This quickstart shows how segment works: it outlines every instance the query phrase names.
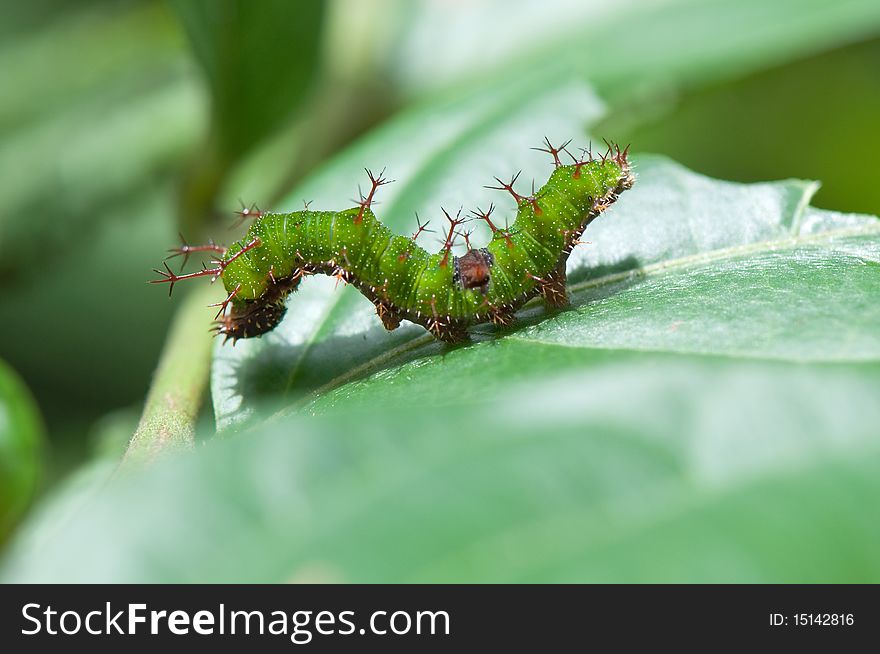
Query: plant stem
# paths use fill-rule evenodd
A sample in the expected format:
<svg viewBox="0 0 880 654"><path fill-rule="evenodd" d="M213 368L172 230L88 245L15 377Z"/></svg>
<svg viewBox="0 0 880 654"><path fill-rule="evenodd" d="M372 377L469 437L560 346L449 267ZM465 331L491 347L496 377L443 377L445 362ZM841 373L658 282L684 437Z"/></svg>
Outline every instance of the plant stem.
<svg viewBox="0 0 880 654"><path fill-rule="evenodd" d="M193 447L195 433L195 423L205 394L209 373L212 343L208 328L212 310L205 307L220 294L213 285L195 289L189 293L176 313L145 403L143 414L123 458L123 463L152 461L161 453L176 447Z"/></svg>

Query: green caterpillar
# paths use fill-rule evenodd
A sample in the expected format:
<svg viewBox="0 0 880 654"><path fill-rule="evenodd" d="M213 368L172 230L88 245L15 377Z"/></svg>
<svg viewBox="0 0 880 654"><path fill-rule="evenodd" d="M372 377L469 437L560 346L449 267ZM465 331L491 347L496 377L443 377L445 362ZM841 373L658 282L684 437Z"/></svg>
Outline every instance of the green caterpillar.
<svg viewBox="0 0 880 654"><path fill-rule="evenodd" d="M372 187L356 206L342 211L300 211L289 213L263 213L253 207L239 213L244 218L256 218L244 238L227 249L215 245L175 247L172 256L210 251L218 254L213 267L187 274L175 274L166 266L154 283L170 283L201 276L222 277L228 296L219 306L217 332L233 339L256 337L275 328L286 311L284 300L308 274L323 273L355 286L374 304L385 329L395 330L404 319L420 324L440 340L453 343L468 340L467 326L478 323L511 324L515 311L531 298L540 295L550 307L563 307L568 304L565 267L568 256L587 225L635 182L626 154L629 150L610 145L606 154L596 158L589 152L565 166L560 159L568 143L555 148L546 139L544 151L553 156L555 169L545 185L528 197L513 190L517 177L494 188L511 193L519 210L511 226L500 229L491 219L492 209L471 213L488 224L493 236L485 248L471 248L467 235L456 231L467 219L446 215L450 225L442 249L432 255L415 243L425 224L411 237L394 234L378 220L370 208L376 192L387 180L368 171ZM457 235L464 236L468 251L460 257L451 253Z"/></svg>

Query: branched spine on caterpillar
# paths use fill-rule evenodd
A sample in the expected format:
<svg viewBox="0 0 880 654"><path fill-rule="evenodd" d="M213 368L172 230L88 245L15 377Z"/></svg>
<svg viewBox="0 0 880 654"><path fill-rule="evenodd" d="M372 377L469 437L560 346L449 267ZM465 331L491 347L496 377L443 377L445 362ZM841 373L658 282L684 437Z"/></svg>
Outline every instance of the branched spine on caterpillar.
<svg viewBox="0 0 880 654"><path fill-rule="evenodd" d="M378 177L367 171L372 187L355 207L341 211L262 212L254 206L241 209L241 218L255 218L245 237L226 249L211 243L205 246L183 245L171 251L173 256L209 251L218 254L211 267L187 274L176 274L167 266L152 283L169 283L171 289L177 281L204 276L222 278L228 296L218 307L216 331L232 339L256 337L275 328L286 311L284 300L307 275L322 273L354 285L373 303L385 329L394 330L404 318L421 325L440 340L453 343L468 340L467 326L478 323L511 324L515 310L539 294L550 307L567 307L565 263L587 225L635 182L625 150L610 144L606 153L596 158L588 151L565 166L560 158L568 143L554 148L547 139L542 150L552 155L555 168L546 184L527 197L514 190L518 175L494 188L510 193L519 208L514 223L502 228L492 216L493 209L472 212L472 218L484 221L492 232L491 241L483 248L470 248L470 233L457 231L468 219L444 213L449 224L441 251L431 255L415 242L428 226L420 222L413 236L395 235L377 219L370 207L379 187L389 182L381 173ZM457 236L464 237L468 250L460 257L451 254Z"/></svg>

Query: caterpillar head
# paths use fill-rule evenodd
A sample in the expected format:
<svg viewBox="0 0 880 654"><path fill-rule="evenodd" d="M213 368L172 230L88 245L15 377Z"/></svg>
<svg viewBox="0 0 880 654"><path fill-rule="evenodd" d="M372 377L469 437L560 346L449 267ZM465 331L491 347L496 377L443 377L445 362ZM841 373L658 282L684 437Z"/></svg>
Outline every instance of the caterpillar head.
<svg viewBox="0 0 880 654"><path fill-rule="evenodd" d="M232 306L231 310L217 321L217 333L225 335L225 340L233 339L233 345L238 339L256 337L272 330L280 323L286 312L286 307L283 301L271 301L255 300Z"/></svg>
<svg viewBox="0 0 880 654"><path fill-rule="evenodd" d="M492 254L485 248L468 250L463 256L453 258L454 270L453 280L466 289L479 289L482 294L486 295L491 276L490 269L494 262Z"/></svg>
<svg viewBox="0 0 880 654"><path fill-rule="evenodd" d="M232 302L230 310L217 321L216 331L220 334L224 334L227 340L232 339L234 344L238 339L256 337L272 330L280 323L286 312L285 299L299 285L304 274L311 274L312 270L296 269L288 277L278 278L270 274L267 287L263 295L256 299Z"/></svg>

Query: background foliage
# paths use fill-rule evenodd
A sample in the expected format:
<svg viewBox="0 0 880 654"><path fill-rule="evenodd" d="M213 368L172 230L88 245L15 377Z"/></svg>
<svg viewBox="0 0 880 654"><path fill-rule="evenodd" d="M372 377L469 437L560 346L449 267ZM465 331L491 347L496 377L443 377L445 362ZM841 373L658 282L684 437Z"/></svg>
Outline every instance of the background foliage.
<svg viewBox="0 0 880 654"><path fill-rule="evenodd" d="M473 2L450 8L436 2L55 2L9 6L0 34L0 79L9 90L0 101L0 299L4 367L0 379L0 539L6 538L5 580L264 581L315 580L394 581L877 581L880 577L876 513L880 374L880 226L880 191L872 181L880 104L880 11L874 1ZM143 282L176 238L234 240L229 211L241 200L293 211L305 200L333 209L355 194L364 166L387 168L398 182L382 190L380 217L401 232L446 206L506 205L481 185L520 168L540 182L548 173L547 157L528 150L543 137L633 141L639 182L589 233L570 266L574 308L552 317L531 305L511 333L478 328L474 345L446 350L412 327L386 334L360 294L313 279L289 303L288 319L267 338L215 349L209 380L208 302L217 289L192 289L171 301ZM169 341L139 426L137 421L166 333ZM170 442L184 445L145 467ZM125 466L116 468L135 429Z"/></svg>

